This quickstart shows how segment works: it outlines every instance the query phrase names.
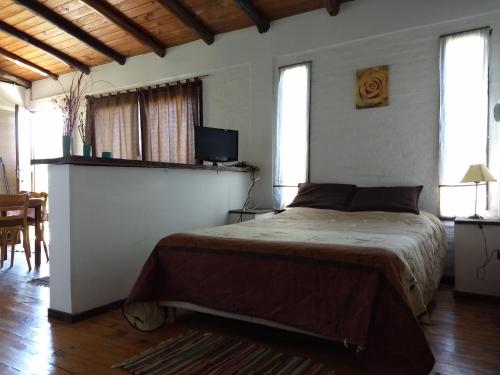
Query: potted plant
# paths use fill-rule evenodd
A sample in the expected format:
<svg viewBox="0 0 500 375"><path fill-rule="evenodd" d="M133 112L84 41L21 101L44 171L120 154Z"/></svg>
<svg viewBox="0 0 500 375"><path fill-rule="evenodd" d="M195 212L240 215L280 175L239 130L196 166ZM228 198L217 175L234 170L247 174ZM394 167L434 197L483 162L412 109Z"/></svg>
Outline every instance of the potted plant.
<svg viewBox="0 0 500 375"><path fill-rule="evenodd" d="M85 100L85 93L89 90L93 83L92 81L86 81L83 72L75 73L72 79L69 89L60 97L55 100L56 103L62 111L64 124L63 127L63 156L67 156L71 155L72 138L73 136L74 130L78 123L85 129L84 118L83 104ZM85 146L87 138L90 143L90 136L86 136L85 141L82 137ZM90 134L90 128L88 133Z"/></svg>

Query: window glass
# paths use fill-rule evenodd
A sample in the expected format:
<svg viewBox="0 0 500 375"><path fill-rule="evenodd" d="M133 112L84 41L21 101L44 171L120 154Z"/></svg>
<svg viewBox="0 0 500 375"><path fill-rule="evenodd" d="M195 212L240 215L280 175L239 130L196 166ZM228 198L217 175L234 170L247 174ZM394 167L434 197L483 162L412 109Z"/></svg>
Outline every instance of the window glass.
<svg viewBox="0 0 500 375"><path fill-rule="evenodd" d="M49 108L33 112L31 118L32 151L34 159L44 159L57 158L62 156L62 152L63 118L62 111L58 108ZM34 165L34 174L33 178L34 182L33 190L39 192L48 192L48 165Z"/></svg>
<svg viewBox="0 0 500 375"><path fill-rule="evenodd" d="M459 184L471 164L487 164L488 112L488 63L489 29L481 29L442 37L440 42L440 214L445 217L468 216L474 213L475 189L468 184ZM484 185L479 187L478 194L478 214L486 210L487 190Z"/></svg>
<svg viewBox="0 0 500 375"><path fill-rule="evenodd" d="M292 201L297 192L297 184L308 181L309 134L310 72L310 63L306 63L280 68L278 88L276 135L275 142L274 175L273 198L275 208L283 208Z"/></svg>

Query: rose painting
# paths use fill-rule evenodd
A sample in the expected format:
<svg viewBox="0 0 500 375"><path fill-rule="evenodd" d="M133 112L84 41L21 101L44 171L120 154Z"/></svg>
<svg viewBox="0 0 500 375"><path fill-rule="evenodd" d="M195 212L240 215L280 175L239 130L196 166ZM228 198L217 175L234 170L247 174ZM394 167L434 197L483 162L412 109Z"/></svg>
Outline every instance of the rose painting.
<svg viewBox="0 0 500 375"><path fill-rule="evenodd" d="M356 76L357 80L356 103L356 108L359 109L388 106L389 78L389 66L387 65L358 70L357 69Z"/></svg>

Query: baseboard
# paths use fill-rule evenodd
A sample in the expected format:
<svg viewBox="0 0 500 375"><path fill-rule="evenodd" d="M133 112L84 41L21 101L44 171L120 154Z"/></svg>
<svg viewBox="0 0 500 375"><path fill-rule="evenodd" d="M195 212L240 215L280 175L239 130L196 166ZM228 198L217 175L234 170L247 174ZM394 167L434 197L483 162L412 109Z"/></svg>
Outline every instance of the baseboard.
<svg viewBox="0 0 500 375"><path fill-rule="evenodd" d="M464 298L476 300L480 301L489 302L500 303L500 296L483 295L479 294L472 293L459 291L454 291L453 294L455 298Z"/></svg>
<svg viewBox="0 0 500 375"><path fill-rule="evenodd" d="M117 309L122 307L126 299L123 299L112 303L89 310L76 314L72 314L64 312L49 308L48 311L48 317L52 319L58 320L67 323L75 323L107 312L113 310Z"/></svg>

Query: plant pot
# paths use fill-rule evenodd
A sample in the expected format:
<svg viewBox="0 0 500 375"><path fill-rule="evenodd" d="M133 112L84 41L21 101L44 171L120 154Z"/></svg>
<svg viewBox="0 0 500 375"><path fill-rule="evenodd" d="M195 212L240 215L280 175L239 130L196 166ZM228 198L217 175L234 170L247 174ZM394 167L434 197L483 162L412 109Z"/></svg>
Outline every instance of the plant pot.
<svg viewBox="0 0 500 375"><path fill-rule="evenodd" d="M90 144L84 144L83 147L83 156L86 157L91 157L91 153L92 147Z"/></svg>
<svg viewBox="0 0 500 375"><path fill-rule="evenodd" d="M63 156L70 156L71 154L71 149L72 137L68 135L63 135L62 138Z"/></svg>

